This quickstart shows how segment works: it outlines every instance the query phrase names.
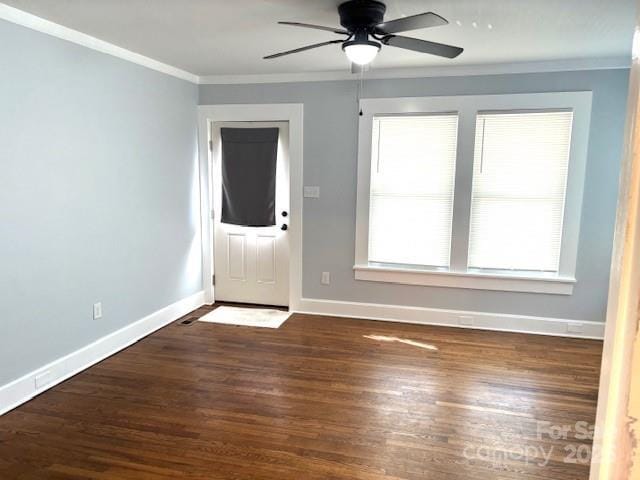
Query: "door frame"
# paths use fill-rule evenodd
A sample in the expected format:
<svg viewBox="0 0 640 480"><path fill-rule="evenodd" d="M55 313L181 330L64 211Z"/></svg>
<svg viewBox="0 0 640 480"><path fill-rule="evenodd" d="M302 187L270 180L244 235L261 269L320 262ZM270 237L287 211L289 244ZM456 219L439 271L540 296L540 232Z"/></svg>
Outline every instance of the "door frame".
<svg viewBox="0 0 640 480"><path fill-rule="evenodd" d="M636 14L629 88L623 155L621 169L606 321L591 468L589 480L628 480L640 478L640 425L637 420L640 416L640 383L634 380L640 377L640 271L637 267L640 263L640 10ZM640 7L640 1L635 2Z"/></svg>
<svg viewBox="0 0 640 480"><path fill-rule="evenodd" d="M200 186L201 237L202 253L202 277L205 302L210 304L215 301L215 288L212 281L215 270L213 250L214 243L212 215L213 207L213 192L212 175L213 153L210 147L212 124L218 122L289 122L289 174L290 205L288 234L289 238L289 311L299 310L302 293L302 285L303 179L303 104L224 104L222 105L202 105L198 107L198 139Z"/></svg>

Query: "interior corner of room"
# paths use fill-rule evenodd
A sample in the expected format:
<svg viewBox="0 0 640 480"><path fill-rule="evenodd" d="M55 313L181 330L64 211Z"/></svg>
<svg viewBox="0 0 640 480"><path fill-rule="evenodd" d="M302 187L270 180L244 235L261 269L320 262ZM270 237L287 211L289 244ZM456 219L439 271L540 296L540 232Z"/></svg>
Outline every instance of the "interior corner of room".
<svg viewBox="0 0 640 480"><path fill-rule="evenodd" d="M0 12L0 478L275 478L462 479L466 478L623 480L637 478L639 394L638 300L640 296L640 159L637 149L638 66L637 7L635 0L557 2L370 0L304 2L250 0L240 8L227 2L133 2L4 0Z"/></svg>

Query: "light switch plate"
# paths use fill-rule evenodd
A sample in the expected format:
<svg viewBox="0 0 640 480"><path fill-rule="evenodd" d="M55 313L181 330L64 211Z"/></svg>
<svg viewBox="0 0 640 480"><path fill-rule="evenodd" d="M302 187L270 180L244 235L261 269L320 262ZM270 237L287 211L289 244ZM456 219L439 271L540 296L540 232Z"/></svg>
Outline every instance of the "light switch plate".
<svg viewBox="0 0 640 480"><path fill-rule="evenodd" d="M96 320L102 318L102 306L101 302L100 302L93 304L93 316L94 320Z"/></svg>
<svg viewBox="0 0 640 480"><path fill-rule="evenodd" d="M304 186L304 189L303 194L305 198L319 198L320 196L320 187L318 186Z"/></svg>
<svg viewBox="0 0 640 480"><path fill-rule="evenodd" d="M330 272L322 272L321 279L321 283L324 285L329 285L330 283Z"/></svg>

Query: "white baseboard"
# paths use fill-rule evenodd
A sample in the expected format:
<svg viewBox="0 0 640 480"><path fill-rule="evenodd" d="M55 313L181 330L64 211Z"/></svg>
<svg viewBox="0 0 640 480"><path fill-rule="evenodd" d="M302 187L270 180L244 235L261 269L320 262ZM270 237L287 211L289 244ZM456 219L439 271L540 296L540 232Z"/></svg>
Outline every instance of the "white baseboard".
<svg viewBox="0 0 640 480"><path fill-rule="evenodd" d="M545 335L592 339L604 339L604 322L583 321L532 316L440 309L393 305L339 301L303 298L296 312L303 313L363 319L455 327Z"/></svg>
<svg viewBox="0 0 640 480"><path fill-rule="evenodd" d="M94 342L29 373L20 378L0 387L0 416L37 395L121 350L201 306L204 304L204 292L201 291L184 299L174 303L95 341Z"/></svg>

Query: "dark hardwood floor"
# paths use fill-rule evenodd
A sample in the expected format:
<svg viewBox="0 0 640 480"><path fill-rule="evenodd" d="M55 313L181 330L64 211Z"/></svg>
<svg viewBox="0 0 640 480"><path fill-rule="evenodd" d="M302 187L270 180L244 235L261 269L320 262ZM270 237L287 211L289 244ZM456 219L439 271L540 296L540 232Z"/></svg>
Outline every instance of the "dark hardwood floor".
<svg viewBox="0 0 640 480"><path fill-rule="evenodd" d="M63 383L0 418L0 479L268 479L272 480L383 479L492 479L588 479L588 464L564 462L567 457L582 458L591 441L576 437L575 422L594 422L602 343L593 341L300 315L294 315L278 330L227 326L198 322L182 326L177 322ZM566 439L538 433L539 422L571 427ZM377 336L395 337L416 342L385 341ZM204 307L195 313L202 315L211 308Z"/></svg>

